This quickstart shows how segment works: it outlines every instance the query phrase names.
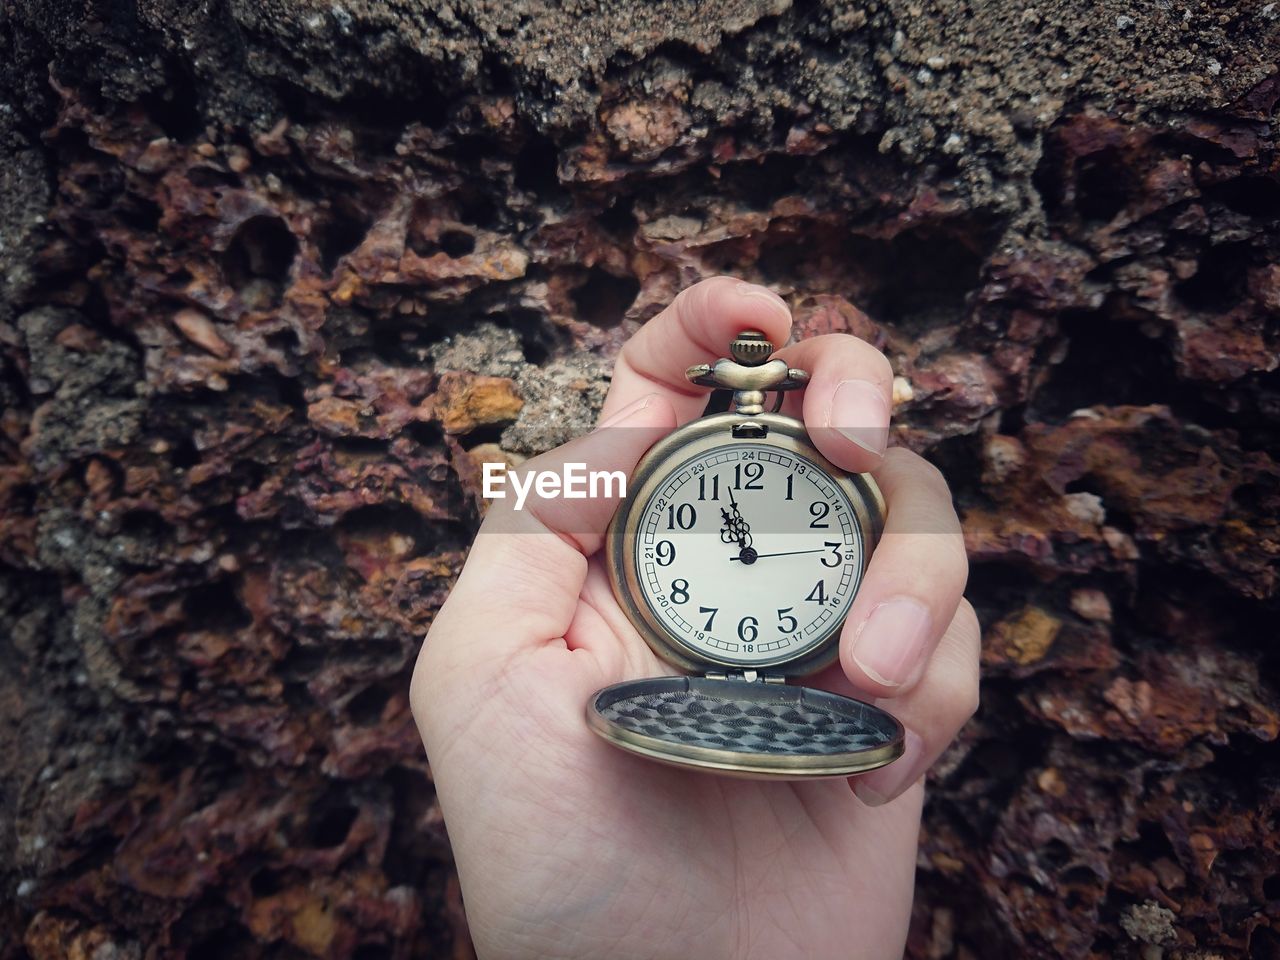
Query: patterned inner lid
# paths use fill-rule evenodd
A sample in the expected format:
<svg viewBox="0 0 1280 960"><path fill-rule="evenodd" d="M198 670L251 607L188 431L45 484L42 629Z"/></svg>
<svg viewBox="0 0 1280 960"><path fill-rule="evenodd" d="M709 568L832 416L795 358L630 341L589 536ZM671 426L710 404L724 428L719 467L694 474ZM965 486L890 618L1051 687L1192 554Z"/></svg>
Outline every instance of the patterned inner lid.
<svg viewBox="0 0 1280 960"><path fill-rule="evenodd" d="M593 707L603 719L626 731L668 743L755 755L819 757L862 752L880 748L901 734L897 721L879 708L845 697L807 688L730 680L709 680L692 676L646 680L613 686L597 694Z"/></svg>

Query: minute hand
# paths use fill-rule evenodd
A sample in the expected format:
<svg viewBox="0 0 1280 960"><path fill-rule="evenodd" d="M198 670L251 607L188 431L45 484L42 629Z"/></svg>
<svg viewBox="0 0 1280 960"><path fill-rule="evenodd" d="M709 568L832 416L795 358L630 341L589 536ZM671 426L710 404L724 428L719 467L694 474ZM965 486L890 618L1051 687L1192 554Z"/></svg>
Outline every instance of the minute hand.
<svg viewBox="0 0 1280 960"><path fill-rule="evenodd" d="M799 555L828 552L824 549L813 549L807 550L781 552L766 554L757 554L754 559L760 559L773 557ZM741 556L730 557L731 561L743 560Z"/></svg>

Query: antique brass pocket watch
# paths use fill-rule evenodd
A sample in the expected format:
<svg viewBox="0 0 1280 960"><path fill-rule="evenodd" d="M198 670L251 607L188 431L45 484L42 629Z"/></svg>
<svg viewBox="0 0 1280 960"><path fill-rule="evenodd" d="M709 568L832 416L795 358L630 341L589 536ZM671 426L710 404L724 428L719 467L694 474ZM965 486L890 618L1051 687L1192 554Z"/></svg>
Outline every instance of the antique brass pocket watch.
<svg viewBox="0 0 1280 960"><path fill-rule="evenodd" d="M903 727L891 715L872 705L824 691L786 684L787 678L812 674L837 660L840 631L883 526L884 503L870 475L851 475L834 466L815 448L801 421L778 414L783 392L805 386L809 374L770 357L774 348L759 332L746 331L733 340L728 358L690 368L686 376L696 384L734 391L734 408L682 426L652 447L637 466L626 498L611 522L606 543L608 569L616 598L655 654L693 676L651 678L615 684L596 693L587 706L590 727L618 748L669 764L755 778L800 779L847 776L883 766L903 753ZM773 412L763 412L767 392L778 392Z"/></svg>

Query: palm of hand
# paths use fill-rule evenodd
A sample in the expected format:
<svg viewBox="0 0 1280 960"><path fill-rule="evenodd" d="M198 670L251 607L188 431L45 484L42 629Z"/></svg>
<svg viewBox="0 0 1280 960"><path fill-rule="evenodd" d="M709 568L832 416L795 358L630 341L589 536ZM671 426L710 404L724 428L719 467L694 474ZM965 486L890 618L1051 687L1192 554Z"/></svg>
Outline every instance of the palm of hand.
<svg viewBox="0 0 1280 960"><path fill-rule="evenodd" d="M852 337L831 334L787 347L783 359L812 373L802 399L793 394L783 409L817 430L813 440L832 463L849 472L873 471L887 502L886 524L840 635L840 663L812 684L868 699L893 698L892 711L906 729L903 757L857 779L857 796L843 780L796 783L738 780L660 766L614 749L590 731L583 715L590 696L611 683L673 673L646 646L613 598L599 551L617 500L544 501L521 512L507 500L490 508L462 574L437 617L417 663L411 698L448 826L476 947L481 957L632 960L668 958L900 957L910 910L923 776L977 706L979 631L974 611L962 599L967 570L962 537L946 483L931 465L904 449L885 450L892 372L883 354ZM791 318L781 299L761 288L719 277L689 288L629 340L616 362L602 427L524 465L526 470L578 463L631 475L641 455L669 431L701 414L706 397L690 391L683 372L745 329L761 329L774 344L787 341Z"/></svg>
<svg viewBox="0 0 1280 960"><path fill-rule="evenodd" d="M597 738L583 723L584 706L596 689L615 682L672 673L644 644L611 595L599 555L592 559L571 627L563 640L512 657L474 710L473 718L431 753L437 777L455 762L476 771L476 754L486 753L483 779L472 778L467 823L450 834L469 894L467 908L473 935L484 956L594 958L604 955L660 957L899 957L910 896L921 792L894 805L873 809L860 804L844 780L790 783L741 780L677 770L624 754ZM489 881L467 886L466 864L483 864Z"/></svg>

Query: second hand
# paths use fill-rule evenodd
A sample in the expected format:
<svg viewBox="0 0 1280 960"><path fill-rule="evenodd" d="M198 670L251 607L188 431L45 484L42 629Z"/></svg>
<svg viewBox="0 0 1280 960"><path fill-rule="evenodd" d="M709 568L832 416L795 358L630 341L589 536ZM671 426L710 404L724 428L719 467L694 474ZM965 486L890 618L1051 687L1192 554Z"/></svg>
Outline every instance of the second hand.
<svg viewBox="0 0 1280 960"><path fill-rule="evenodd" d="M825 553L826 549L813 549L807 550L781 552L766 554L755 554L751 562L757 559L772 557L809 554L818 553ZM742 555L730 557L730 561L738 561L744 559Z"/></svg>

